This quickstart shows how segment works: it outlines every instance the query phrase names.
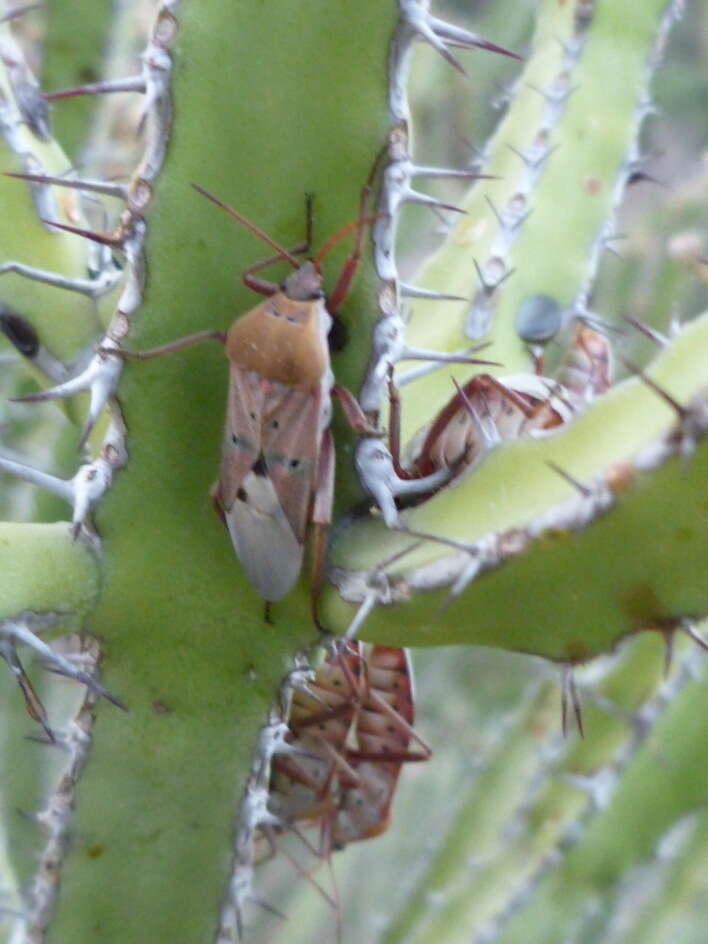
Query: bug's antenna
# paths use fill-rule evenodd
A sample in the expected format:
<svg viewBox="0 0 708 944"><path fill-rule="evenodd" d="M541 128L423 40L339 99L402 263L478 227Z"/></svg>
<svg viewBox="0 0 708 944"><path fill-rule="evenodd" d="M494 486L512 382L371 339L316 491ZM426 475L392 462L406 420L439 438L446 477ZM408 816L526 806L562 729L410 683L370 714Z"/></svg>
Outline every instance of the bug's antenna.
<svg viewBox="0 0 708 944"><path fill-rule="evenodd" d="M272 248L284 259L292 265L294 269L300 269L300 264L294 256L282 247L258 227L230 206L224 203L214 195L197 184L193 183L190 185L198 192L216 205L224 210L256 236Z"/></svg>

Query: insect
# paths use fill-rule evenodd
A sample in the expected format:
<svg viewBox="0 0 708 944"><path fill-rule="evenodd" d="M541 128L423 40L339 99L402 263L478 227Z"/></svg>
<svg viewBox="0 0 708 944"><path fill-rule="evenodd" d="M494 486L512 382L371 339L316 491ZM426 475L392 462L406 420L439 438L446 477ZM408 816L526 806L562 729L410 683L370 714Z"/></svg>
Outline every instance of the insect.
<svg viewBox="0 0 708 944"><path fill-rule="evenodd" d="M296 256L310 251L312 228L311 198L307 203L307 231L305 243L290 250L284 249L241 214L196 184L195 189L276 251L276 255L252 265L243 275L245 285L268 298L234 322L228 332L203 331L144 352L104 351L128 358L146 359L172 353L209 339L223 343L229 363L229 384L219 477L212 489L212 498L249 580L268 604L281 599L290 591L301 572L309 524L314 525L312 599L313 615L318 626L317 599L324 564L325 530L331 519L335 457L330 425L332 396L337 397L352 428L359 434L377 435L351 393L333 382L328 339L340 309L350 291L362 254L365 228L374 218L365 216L371 185L362 188L357 220L333 234L314 258L299 262ZM321 263L331 249L353 233L356 238L329 299L324 295ZM259 278L255 273L281 260L294 269L279 286Z"/></svg>
<svg viewBox="0 0 708 944"><path fill-rule="evenodd" d="M410 505L425 500L442 484L446 483L498 443L527 436L538 436L566 423L593 398L607 390L611 383L612 369L610 343L605 335L579 322L555 380L530 373L497 378L488 374L478 374L459 387L425 431L416 437L408 460L402 461L400 443L400 400L391 372L389 379L390 418L390 452L380 441L364 440L357 446L355 461L364 487L382 511L386 525L399 528L398 505Z"/></svg>
<svg viewBox="0 0 708 944"><path fill-rule="evenodd" d="M300 691L294 696L290 720L290 742L301 750L301 755L282 756L275 759L270 798L271 810L287 822L308 821L320 825L320 855L327 857L332 849L377 836L389 826L392 804L403 763L429 760L431 751L413 729L414 717L412 670L405 649L373 645L367 654L362 643L349 643L336 655L329 657L318 669L309 695ZM416 741L420 750L410 751L411 741Z"/></svg>

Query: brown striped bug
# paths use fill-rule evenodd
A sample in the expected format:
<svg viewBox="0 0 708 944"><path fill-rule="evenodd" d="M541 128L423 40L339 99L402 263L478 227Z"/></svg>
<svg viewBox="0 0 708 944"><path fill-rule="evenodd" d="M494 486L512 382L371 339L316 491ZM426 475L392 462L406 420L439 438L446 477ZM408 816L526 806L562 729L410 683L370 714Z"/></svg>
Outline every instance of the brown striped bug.
<svg viewBox="0 0 708 944"><path fill-rule="evenodd" d="M606 336L583 322L578 322L554 380L535 374L521 374L498 378L484 374L477 375L460 388L437 416L427 433L412 466L422 477L442 467L449 467L458 463L471 464L488 448L498 442L542 434L566 423L586 404L611 386L612 365L610 344Z"/></svg>
<svg viewBox="0 0 708 944"><path fill-rule="evenodd" d="M355 461L363 487L378 505L388 526L399 527L398 504L409 505L426 500L436 490L501 442L529 436L543 435L568 422L590 400L607 390L611 383L612 366L610 344L605 335L583 323L578 323L556 379L529 373L497 378L488 374L478 374L461 386L455 383L456 392L414 442L410 460L402 462L400 443L400 400L391 371L389 383L390 415L390 452L380 440L364 439L357 446Z"/></svg>
<svg viewBox="0 0 708 944"><path fill-rule="evenodd" d="M274 762L270 799L271 811L288 823L309 822L320 826L319 854L323 857L349 843L375 837L389 827L393 799L403 763L428 760L432 752L412 728L415 720L411 666L405 649L373 645L367 654L362 643L350 642L319 666L308 691L294 694L290 720L290 743L297 747L299 754L279 756ZM409 749L414 740L420 749Z"/></svg>

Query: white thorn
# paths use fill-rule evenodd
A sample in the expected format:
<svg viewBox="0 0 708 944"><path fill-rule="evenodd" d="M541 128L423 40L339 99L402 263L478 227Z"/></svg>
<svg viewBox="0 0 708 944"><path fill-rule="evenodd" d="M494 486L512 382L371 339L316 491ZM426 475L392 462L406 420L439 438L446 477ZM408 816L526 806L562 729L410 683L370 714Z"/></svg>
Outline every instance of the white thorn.
<svg viewBox="0 0 708 944"><path fill-rule="evenodd" d="M94 278L86 278L70 277L29 266L19 262L11 261L0 265L0 275L8 273L15 273L32 280L79 293L95 299L109 292L116 284L122 276L122 271L113 266L107 268Z"/></svg>
<svg viewBox="0 0 708 944"><path fill-rule="evenodd" d="M57 495L71 505L73 499L73 490L71 481L67 481L24 464L12 460L0 454L0 469L21 479L45 489Z"/></svg>
<svg viewBox="0 0 708 944"><path fill-rule="evenodd" d="M352 622L344 635L344 640L350 640L356 637L361 627L370 613L379 601L378 598L378 592L373 588L363 600Z"/></svg>
<svg viewBox="0 0 708 944"><path fill-rule="evenodd" d="M486 345L477 345L447 354L439 354L435 352L426 352L419 349L412 349L406 348L400 360L421 360L427 362L421 366L412 368L397 376L396 381L399 388L439 370L449 363L478 363L477 359L468 356Z"/></svg>
<svg viewBox="0 0 708 944"><path fill-rule="evenodd" d="M99 193L126 199L128 194L128 188L124 185L113 182L75 177L51 175L28 169L26 174L8 174L10 177L43 187L56 186ZM42 213L43 218L55 218L57 214L49 213Z"/></svg>
<svg viewBox="0 0 708 944"><path fill-rule="evenodd" d="M408 297L433 300L464 301L468 301L468 299L454 295L445 294L435 290L422 288L401 282L400 289L402 297Z"/></svg>
<svg viewBox="0 0 708 944"><path fill-rule="evenodd" d="M402 192L401 198L402 202L414 203L434 208L447 210L461 214L466 214L467 211L455 205L446 203L431 196L415 190L406 185Z"/></svg>
<svg viewBox="0 0 708 944"><path fill-rule="evenodd" d="M142 74L116 79L99 81L94 83L88 83L76 89L76 94L72 95L73 89L62 90L51 93L47 96L50 100L57 100L70 97L77 97L79 90L82 95L101 94L108 94L126 92L146 93L146 82Z"/></svg>
<svg viewBox="0 0 708 944"><path fill-rule="evenodd" d="M462 179L477 178L481 175L476 171L460 169L430 167L426 166L418 166L410 164L410 172L412 176L429 178L433 179L442 178L458 178Z"/></svg>
<svg viewBox="0 0 708 944"><path fill-rule="evenodd" d="M432 26L433 19L425 8L414 0L402 0L401 6L403 17L410 28L423 40L427 42L435 49L458 71L465 75L464 69L458 61L449 51Z"/></svg>
<svg viewBox="0 0 708 944"><path fill-rule="evenodd" d="M93 676L77 668L73 663L42 640L30 627L39 631L60 623L66 618L66 614L56 613L33 614L27 613L14 618L0 621L0 638L14 645L18 643L25 645L44 660L44 662L60 673L86 686L93 691L122 707L121 703L107 692Z"/></svg>
<svg viewBox="0 0 708 944"><path fill-rule="evenodd" d="M433 16L428 16L428 22L438 37L444 40L455 44L461 47L475 47L485 49L494 49L498 47L476 34L442 20Z"/></svg>
<svg viewBox="0 0 708 944"><path fill-rule="evenodd" d="M123 364L121 358L109 355L108 349L117 348L117 344L109 335L101 344L99 353L95 354L85 369L75 377L49 389L17 399L22 402L41 402L72 397L83 392L90 392L90 403L88 416L79 443L79 448L84 444L102 411L116 391Z"/></svg>
<svg viewBox="0 0 708 944"><path fill-rule="evenodd" d="M462 593L467 586L473 581L481 569L482 565L482 554L470 552L470 561L463 569L451 587L448 597L444 605L447 606Z"/></svg>

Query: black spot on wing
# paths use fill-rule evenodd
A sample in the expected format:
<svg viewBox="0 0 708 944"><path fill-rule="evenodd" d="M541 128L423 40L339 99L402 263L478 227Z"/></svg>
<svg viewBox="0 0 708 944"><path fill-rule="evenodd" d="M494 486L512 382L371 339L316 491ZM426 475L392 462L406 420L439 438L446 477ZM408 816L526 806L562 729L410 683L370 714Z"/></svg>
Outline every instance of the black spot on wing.
<svg viewBox="0 0 708 944"><path fill-rule="evenodd" d="M266 462L264 457L261 452L256 462L253 466L251 471L252 471L254 475L262 477L268 477L268 472Z"/></svg>

